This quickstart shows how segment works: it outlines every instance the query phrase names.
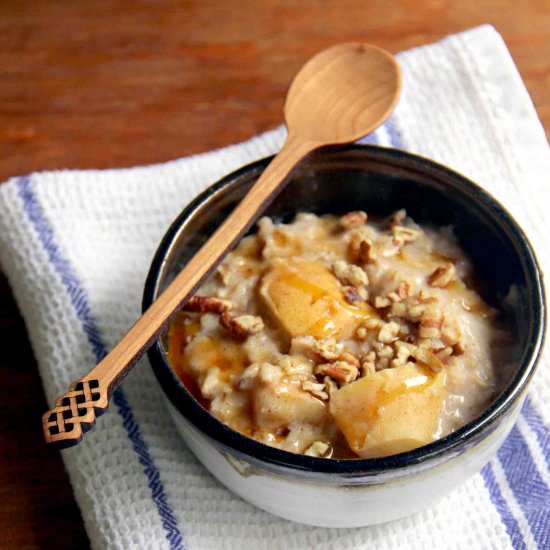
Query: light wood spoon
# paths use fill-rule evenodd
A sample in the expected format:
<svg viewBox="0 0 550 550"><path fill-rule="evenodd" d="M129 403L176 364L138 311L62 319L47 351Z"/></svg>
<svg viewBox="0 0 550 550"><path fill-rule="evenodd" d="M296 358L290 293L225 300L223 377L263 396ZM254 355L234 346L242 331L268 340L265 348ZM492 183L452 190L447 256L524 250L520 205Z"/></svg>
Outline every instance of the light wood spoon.
<svg viewBox="0 0 550 550"><path fill-rule="evenodd" d="M323 51L308 61L292 82L285 102L285 118L289 135L281 150L268 166L239 205L116 346L88 374L72 385L67 392L56 400L55 407L43 415L43 426L46 442L61 448L72 446L80 441L84 433L92 427L97 417L105 411L112 393L142 354L151 346L173 316L184 304L282 189L294 168L314 151L324 147L351 143L373 131L389 117L398 99L400 88L400 72L394 57L380 48L360 43L346 43Z"/></svg>

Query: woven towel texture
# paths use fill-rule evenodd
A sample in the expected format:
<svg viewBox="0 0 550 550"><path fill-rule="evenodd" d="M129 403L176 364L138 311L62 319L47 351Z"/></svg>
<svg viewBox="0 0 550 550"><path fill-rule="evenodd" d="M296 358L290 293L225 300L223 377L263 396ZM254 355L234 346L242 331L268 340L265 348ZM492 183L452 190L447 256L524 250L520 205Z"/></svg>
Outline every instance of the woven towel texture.
<svg viewBox="0 0 550 550"><path fill-rule="evenodd" d="M160 391L145 360L139 364L116 393L109 410L79 446L62 453L93 548L290 549L515 548L550 548L550 359L546 353L532 385L519 422L494 461L436 505L410 518L371 528L342 530L307 527L279 519L250 506L226 490L203 469L179 438L163 406ZM154 250L170 222L194 195L221 176L246 163L277 151L284 139L283 127L239 145L155 166L120 170L44 172L12 180L0 187L0 261L12 287L25 321L50 403L109 350L139 316L143 284ZM402 99L390 121L365 141L419 153L448 165L479 182L512 211L533 242L544 270L550 263L545 217L549 202L550 157L544 132L504 43L494 29L484 26L399 55L404 78Z"/></svg>

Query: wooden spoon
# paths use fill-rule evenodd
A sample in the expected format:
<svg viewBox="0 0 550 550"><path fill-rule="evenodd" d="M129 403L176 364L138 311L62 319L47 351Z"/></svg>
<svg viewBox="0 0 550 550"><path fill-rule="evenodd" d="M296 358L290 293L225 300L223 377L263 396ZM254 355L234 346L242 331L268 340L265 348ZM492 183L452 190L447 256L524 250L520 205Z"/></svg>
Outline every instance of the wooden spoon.
<svg viewBox="0 0 550 550"><path fill-rule="evenodd" d="M271 162L239 205L116 346L88 374L72 385L67 392L56 400L55 407L43 415L43 426L46 442L61 448L72 446L80 441L84 433L93 426L96 417L105 411L112 393L142 354L150 347L173 316L186 302L280 191L297 165L314 151L327 146L351 143L371 132L388 118L398 99L400 87L400 75L398 66L393 56L380 48L360 43L347 43L325 50L308 61L292 82L285 102L285 118L288 129L288 137L280 152Z"/></svg>

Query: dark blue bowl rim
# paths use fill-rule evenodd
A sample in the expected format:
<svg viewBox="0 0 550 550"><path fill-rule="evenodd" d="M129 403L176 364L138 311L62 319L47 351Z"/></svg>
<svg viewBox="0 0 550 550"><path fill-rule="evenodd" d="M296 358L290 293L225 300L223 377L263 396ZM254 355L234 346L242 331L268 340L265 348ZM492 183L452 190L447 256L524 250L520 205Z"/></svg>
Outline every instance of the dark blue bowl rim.
<svg viewBox="0 0 550 550"><path fill-rule="evenodd" d="M513 238L524 259L524 266L527 270L527 280L531 282L530 294L534 326L524 352L520 366L505 390L479 417L447 436L417 449L387 457L366 459L327 459L304 456L271 447L241 434L219 421L198 403L186 389L165 359L158 341L148 350L148 358L159 383L176 409L197 429L225 449L254 463L264 464L300 472L332 474L349 477L368 475L400 469L453 455L484 437L522 396L534 372L541 353L546 327L546 310L542 274L532 247L523 231L508 211L487 192L466 177L451 169L432 160L399 150L368 145L351 145L338 149L344 152L361 152L376 160L389 161L399 166L400 161L405 161L407 167L414 166L418 171L442 176L452 181L459 187L463 187L488 209ZM154 300L158 288L159 278L165 255L181 226L202 203L235 180L249 172L264 169L273 157L271 156L250 163L228 174L207 188L185 207L166 232L156 252L146 279L141 310L146 310Z"/></svg>

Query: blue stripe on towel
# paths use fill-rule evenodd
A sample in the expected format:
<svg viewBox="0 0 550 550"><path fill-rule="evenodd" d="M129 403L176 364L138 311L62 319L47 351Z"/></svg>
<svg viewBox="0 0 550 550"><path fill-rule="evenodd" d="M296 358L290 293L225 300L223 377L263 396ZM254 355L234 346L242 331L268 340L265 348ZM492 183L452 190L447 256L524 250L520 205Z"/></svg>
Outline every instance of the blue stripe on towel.
<svg viewBox="0 0 550 550"><path fill-rule="evenodd" d="M538 548L550 548L550 491L541 477L533 460L527 445L518 429L515 425L498 452L498 457L501 463L509 485L526 518Z"/></svg>
<svg viewBox="0 0 550 550"><path fill-rule="evenodd" d="M24 176L17 181L18 191L23 203L23 209L35 230L51 264L59 276L68 294L77 316L80 321L95 356L96 362L100 361L107 353L101 334L92 315L87 295L69 261L64 257L55 241L54 234L32 188L30 176ZM139 427L122 389L118 388L113 394L113 400L121 417L131 443L146 476L153 500L156 506L171 549L176 550L183 550L185 546L183 536L179 529L173 512L168 503L158 469L141 434Z"/></svg>
<svg viewBox="0 0 550 550"><path fill-rule="evenodd" d="M550 431L534 407L529 397L527 397L522 409L522 414L529 426L534 432L546 462L546 466L550 471ZM550 502L548 506L550 507Z"/></svg>
<svg viewBox="0 0 550 550"><path fill-rule="evenodd" d="M375 133L374 132L370 134L359 140L357 143L364 145L378 145L379 142L377 137Z"/></svg>
<svg viewBox="0 0 550 550"><path fill-rule="evenodd" d="M384 125L387 131L390 138L391 145L396 148L403 148L403 143L401 133L398 128L396 124L395 117L391 116Z"/></svg>
<svg viewBox="0 0 550 550"><path fill-rule="evenodd" d="M484 483L488 490L490 498L499 514L509 536L512 544L515 549L520 550L526 548L526 544L517 522L510 509L509 505L504 498L496 480L491 465L487 464L481 471ZM392 146L396 148L403 148L402 137L394 116L393 116L384 124L390 138ZM527 503L526 499L520 500L516 492L518 488L516 480L510 478L510 470L511 464L505 464L501 462L507 479L522 509L526 512L524 507ZM516 459L523 465L527 462L533 463L528 449L526 449L527 457L523 452L520 460L518 455ZM531 529L533 529L533 525L529 522ZM500 459L500 450L498 455Z"/></svg>
<svg viewBox="0 0 550 550"><path fill-rule="evenodd" d="M492 465L489 462L481 471L484 483L489 493L490 498L498 512L509 536L514 549L519 550L527 550L526 544L524 540L516 520L510 510L503 496L493 471Z"/></svg>

